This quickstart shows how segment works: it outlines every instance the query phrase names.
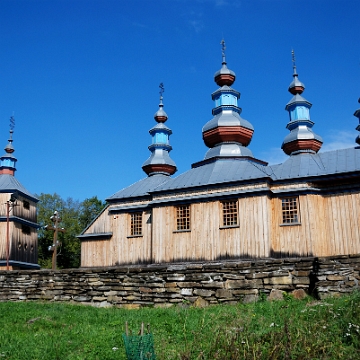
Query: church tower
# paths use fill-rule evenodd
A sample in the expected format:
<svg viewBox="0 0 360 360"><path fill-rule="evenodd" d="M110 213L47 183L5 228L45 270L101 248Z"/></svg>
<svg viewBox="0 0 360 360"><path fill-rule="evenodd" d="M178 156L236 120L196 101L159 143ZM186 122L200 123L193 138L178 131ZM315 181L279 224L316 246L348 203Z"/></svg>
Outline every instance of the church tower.
<svg viewBox="0 0 360 360"><path fill-rule="evenodd" d="M149 176L156 174L173 175L177 169L174 161L170 158L169 153L172 149L169 142L169 137L172 133L171 129L164 124L167 121L168 117L163 108L163 97L164 87L162 82L160 85L160 102L158 111L155 113L154 118L158 124L148 131L152 137L152 144L148 147L151 152L149 159L145 161L142 167L145 173Z"/></svg>
<svg viewBox="0 0 360 360"><path fill-rule="evenodd" d="M305 85L299 80L296 68L294 51L292 51L293 71L293 80L289 86L288 90L293 96L286 106L285 109L289 112L290 120L286 127L291 132L285 138L282 145L283 151L288 155L293 155L306 152L316 154L320 149L323 142L321 137L313 132L312 128L314 124L310 119L310 109L312 104L305 99L301 95L305 89Z"/></svg>
<svg viewBox="0 0 360 360"><path fill-rule="evenodd" d="M16 169L15 165L17 160L13 154L15 150L13 146L13 135L15 122L13 117L10 118L10 137L5 148L5 154L0 157L0 256L0 270L28 269L39 269L38 260L37 232L38 226L37 221L36 208L37 198L25 189L21 183L14 176Z"/></svg>

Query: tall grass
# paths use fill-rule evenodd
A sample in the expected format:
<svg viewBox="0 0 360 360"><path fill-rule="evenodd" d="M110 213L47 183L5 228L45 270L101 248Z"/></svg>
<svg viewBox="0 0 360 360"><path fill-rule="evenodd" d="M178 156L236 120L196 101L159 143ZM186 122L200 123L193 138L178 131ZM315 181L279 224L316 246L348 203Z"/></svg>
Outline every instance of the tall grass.
<svg viewBox="0 0 360 360"><path fill-rule="evenodd" d="M0 302L0 359L53 359L126 359L122 336L126 320L130 329L139 330L141 322L150 323L154 337L157 359L340 359L360 359L360 293L355 293L349 296L318 301L309 298L302 301L290 299L275 302L261 301L249 304L211 306L203 309L191 308L186 304L168 309L148 308L129 310L114 308L102 309L85 306L53 303L23 302Z"/></svg>

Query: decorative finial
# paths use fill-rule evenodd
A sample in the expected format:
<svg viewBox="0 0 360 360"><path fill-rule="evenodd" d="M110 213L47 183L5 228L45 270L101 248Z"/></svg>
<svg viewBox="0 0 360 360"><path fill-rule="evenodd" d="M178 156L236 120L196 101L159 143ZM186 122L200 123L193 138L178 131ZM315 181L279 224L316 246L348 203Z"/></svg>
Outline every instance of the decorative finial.
<svg viewBox="0 0 360 360"><path fill-rule="evenodd" d="M293 48L291 52L292 54L292 61L293 65L294 75L297 75L296 66L296 60L294 51Z"/></svg>
<svg viewBox="0 0 360 360"><path fill-rule="evenodd" d="M15 122L14 113L10 118L10 130L11 130L13 131L15 126Z"/></svg>
<svg viewBox="0 0 360 360"><path fill-rule="evenodd" d="M159 86L160 90L159 92L161 99L162 97L162 96L165 90L164 88L164 84L161 82Z"/></svg>
<svg viewBox="0 0 360 360"><path fill-rule="evenodd" d="M223 63L226 63L225 56L225 52L226 48L225 41L223 38L220 43L222 46L222 53Z"/></svg>

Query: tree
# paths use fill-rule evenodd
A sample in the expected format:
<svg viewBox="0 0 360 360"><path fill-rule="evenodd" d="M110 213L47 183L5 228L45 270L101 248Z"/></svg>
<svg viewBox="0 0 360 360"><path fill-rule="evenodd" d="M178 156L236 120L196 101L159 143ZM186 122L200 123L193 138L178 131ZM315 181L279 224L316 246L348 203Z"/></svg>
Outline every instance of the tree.
<svg viewBox="0 0 360 360"><path fill-rule="evenodd" d="M47 249L53 244L54 231L44 230L45 225L52 225L50 218L54 213L55 210L58 211L61 221L60 226L65 228L65 233L58 232L58 240L61 244L58 251L57 264L58 268L74 268L80 266L81 245L80 241L77 237L102 209L105 204L95 196L80 202L71 198L64 200L56 193L52 195L42 193L36 196L39 198L38 209L38 222L41 226L38 232L38 242L39 266L47 268L51 268L52 260L52 252Z"/></svg>
<svg viewBox="0 0 360 360"><path fill-rule="evenodd" d="M104 202L98 199L97 196L95 196L90 198L86 199L81 203L80 208L79 220L82 231L83 230L90 224L106 205L106 202Z"/></svg>

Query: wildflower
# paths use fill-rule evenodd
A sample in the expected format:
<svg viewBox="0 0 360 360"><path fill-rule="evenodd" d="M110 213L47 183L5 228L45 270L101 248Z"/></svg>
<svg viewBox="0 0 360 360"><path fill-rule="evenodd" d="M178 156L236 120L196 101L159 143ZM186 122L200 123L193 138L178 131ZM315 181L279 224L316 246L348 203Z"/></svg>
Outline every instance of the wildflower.
<svg viewBox="0 0 360 360"><path fill-rule="evenodd" d="M119 349L117 347L113 347L112 349L113 351L117 351Z"/></svg>
<svg viewBox="0 0 360 360"><path fill-rule="evenodd" d="M270 326L270 327L274 327L275 325L275 323L271 323Z"/></svg>
<svg viewBox="0 0 360 360"><path fill-rule="evenodd" d="M323 329L326 329L326 326L323 326Z"/></svg>

